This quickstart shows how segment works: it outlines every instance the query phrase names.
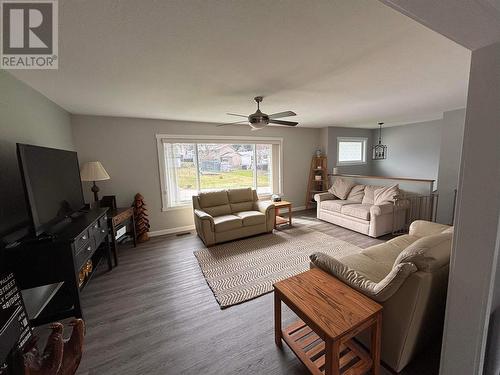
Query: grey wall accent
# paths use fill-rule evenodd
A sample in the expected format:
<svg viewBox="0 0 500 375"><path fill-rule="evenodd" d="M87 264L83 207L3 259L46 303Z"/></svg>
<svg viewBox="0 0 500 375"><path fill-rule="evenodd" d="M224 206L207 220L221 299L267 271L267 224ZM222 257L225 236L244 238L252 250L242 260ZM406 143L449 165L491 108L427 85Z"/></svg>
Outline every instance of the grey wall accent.
<svg viewBox="0 0 500 375"><path fill-rule="evenodd" d="M9 217L9 223L0 223L0 235L27 220L27 215L21 178L18 168L16 149L16 143L25 143L70 150L74 150L70 120L70 114L33 89L15 78L7 72L0 70L0 196L4 198L0 207L0 217Z"/></svg>
<svg viewBox="0 0 500 375"><path fill-rule="evenodd" d="M465 108L453 111L445 112L443 118L440 152L438 180L439 186L438 190L439 194L437 217L438 222L450 225L453 221L453 211L455 191L458 185L461 154L465 121Z"/></svg>
<svg viewBox="0 0 500 375"><path fill-rule="evenodd" d="M319 144L322 151L324 155L326 155L328 158L328 149L329 145L328 140L328 128L320 128L320 142ZM330 168L329 168L330 170L332 169Z"/></svg>
<svg viewBox="0 0 500 375"><path fill-rule="evenodd" d="M438 174L441 138L441 130L442 120L431 121L411 124L400 126L383 128L382 133L382 143L388 145L388 155L387 159L383 160L372 161L372 173L375 175L397 177L405 177L429 179L437 179ZM372 129L373 142L378 142L378 130Z"/></svg>
<svg viewBox="0 0 500 375"><path fill-rule="evenodd" d="M174 121L75 115L71 118L77 150L81 161L100 160L112 178L98 184L103 195L117 195L118 205L127 206L131 204L134 194L139 192L143 194L148 205L152 231L166 231L193 224L191 207L161 212L160 175L155 134L215 135L248 136L268 136L284 138L284 194L286 199L292 201L295 207L304 206L311 157L320 145L320 130L311 128L294 128L274 127L253 132L246 126L217 127L213 124ZM90 184L84 182L84 191L90 200Z"/></svg>
<svg viewBox="0 0 500 375"><path fill-rule="evenodd" d="M363 137L368 139L367 146L367 163L363 165L343 166L338 166L340 173L346 174L372 175L371 166L371 159L372 131L369 129L354 128L338 127L328 127L328 163L329 171L331 172L333 168L337 166L337 137Z"/></svg>

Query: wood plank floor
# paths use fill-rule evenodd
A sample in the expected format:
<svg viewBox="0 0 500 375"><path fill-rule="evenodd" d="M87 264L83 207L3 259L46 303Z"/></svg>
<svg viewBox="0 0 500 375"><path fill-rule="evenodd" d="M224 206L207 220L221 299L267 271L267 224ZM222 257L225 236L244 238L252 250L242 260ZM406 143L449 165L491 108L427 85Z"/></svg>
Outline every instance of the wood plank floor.
<svg viewBox="0 0 500 375"><path fill-rule="evenodd" d="M288 348L281 350L275 347L273 333L273 295L269 294L239 305L224 310L220 309L204 279L192 251L204 246L194 233L182 236L169 236L157 237L135 248L126 245L120 249L120 265L109 273L101 269L83 293L83 305L87 326L85 352L78 374L83 375L103 375L224 374L281 374L296 375L309 373ZM314 212L304 211L296 215L295 226L306 226L363 247L368 247L381 241L314 219ZM429 354L425 353L402 373L409 375L437 374L437 353ZM296 320L291 312L284 308L283 317L286 323Z"/></svg>

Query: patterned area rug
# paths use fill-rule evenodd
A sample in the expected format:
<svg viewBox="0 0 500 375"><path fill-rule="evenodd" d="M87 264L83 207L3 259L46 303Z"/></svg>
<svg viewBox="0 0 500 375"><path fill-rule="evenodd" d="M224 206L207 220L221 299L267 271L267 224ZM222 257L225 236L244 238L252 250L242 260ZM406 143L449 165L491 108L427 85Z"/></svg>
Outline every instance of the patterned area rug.
<svg viewBox="0 0 500 375"><path fill-rule="evenodd" d="M305 271L309 269L309 255L317 251L323 252L338 257L360 252L361 248L323 233L304 228L295 228L289 231L276 231L272 233L202 249L194 252L204 276L221 308L227 307L247 301L272 291L274 283Z"/></svg>

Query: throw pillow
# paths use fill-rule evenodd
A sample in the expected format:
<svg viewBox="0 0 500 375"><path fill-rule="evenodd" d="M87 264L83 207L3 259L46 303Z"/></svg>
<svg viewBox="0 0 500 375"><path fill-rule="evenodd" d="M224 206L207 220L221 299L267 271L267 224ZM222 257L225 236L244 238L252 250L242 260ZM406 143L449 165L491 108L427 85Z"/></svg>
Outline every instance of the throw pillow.
<svg viewBox="0 0 500 375"><path fill-rule="evenodd" d="M362 202L362 204L374 204L374 194L375 190L380 188L380 186L368 185L366 185L364 191L364 196Z"/></svg>
<svg viewBox="0 0 500 375"><path fill-rule="evenodd" d="M354 185L354 183L350 180L345 179L340 177L336 177L334 180L332 187L328 190L331 194L335 195L338 199L345 200L350 192Z"/></svg>
<svg viewBox="0 0 500 375"><path fill-rule="evenodd" d="M394 185L382 187L374 191L374 205L382 205L388 203L390 203L394 201L394 196L398 195L399 193L399 186L400 185L396 184Z"/></svg>
<svg viewBox="0 0 500 375"><path fill-rule="evenodd" d="M359 203L361 203L363 199L364 195L365 185L355 185L351 190L347 198L347 200Z"/></svg>

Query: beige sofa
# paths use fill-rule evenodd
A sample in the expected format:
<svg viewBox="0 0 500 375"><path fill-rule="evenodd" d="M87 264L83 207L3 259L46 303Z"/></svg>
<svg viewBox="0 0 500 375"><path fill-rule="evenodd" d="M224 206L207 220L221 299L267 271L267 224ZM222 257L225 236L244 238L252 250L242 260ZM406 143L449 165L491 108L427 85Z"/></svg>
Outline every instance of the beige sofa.
<svg viewBox="0 0 500 375"><path fill-rule="evenodd" d="M367 248L359 253L336 259L322 253L311 254L311 266L316 266L332 274L347 284L382 304L383 308L382 341L382 360L397 372L401 371L410 361L417 352L431 340L439 340L442 331L452 239L452 227L425 221L416 221L411 224L409 234L397 237L385 243ZM369 346L368 337L361 336L360 340Z"/></svg>
<svg viewBox="0 0 500 375"><path fill-rule="evenodd" d="M373 197L376 190L381 188L381 186L367 185L354 185L344 199L339 198L330 192L318 194L314 197L317 203L317 218L355 231L373 237L378 237L392 232L396 229L394 225L394 221L403 226L405 213L403 209L399 208L394 212L395 207L392 202L385 202L384 204L376 205Z"/></svg>
<svg viewBox="0 0 500 375"><path fill-rule="evenodd" d="M202 193L193 197L194 218L197 234L202 239L206 246L210 246L219 243L272 231L274 227L275 217L275 212L273 203L269 201L259 201L255 190L248 188L246 189L236 189L212 192Z"/></svg>

